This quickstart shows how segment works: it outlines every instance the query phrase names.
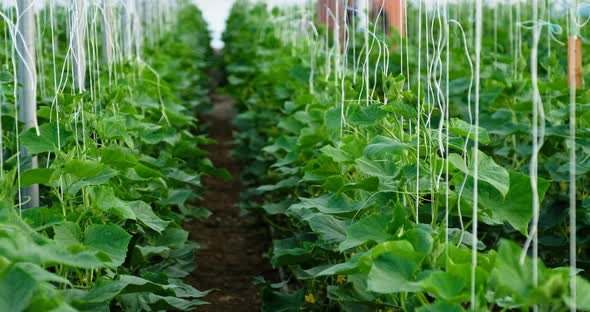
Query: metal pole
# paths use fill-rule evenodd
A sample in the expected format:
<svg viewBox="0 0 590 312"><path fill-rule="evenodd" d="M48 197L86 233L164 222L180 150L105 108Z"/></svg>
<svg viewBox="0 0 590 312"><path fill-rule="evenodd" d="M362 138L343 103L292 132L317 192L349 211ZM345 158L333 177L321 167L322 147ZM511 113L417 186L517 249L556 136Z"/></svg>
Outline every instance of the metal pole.
<svg viewBox="0 0 590 312"><path fill-rule="evenodd" d="M103 57L104 63L108 65L112 64L113 60L113 40L111 24L112 18L112 11L111 0L103 0L102 4L103 16Z"/></svg>
<svg viewBox="0 0 590 312"><path fill-rule="evenodd" d="M18 79L21 84L19 91L19 119L24 122L26 129L36 127L37 121L36 113L37 109L36 101L37 89L36 83L37 79L36 74L35 37L35 24L34 7L31 0L18 0L17 4L18 24L17 44L18 54ZM39 207L39 185L32 185L20 190L21 196L25 203L22 207L24 209ZM36 156L31 157L27 152L25 148L21 147L21 158L24 162L23 169L38 168L38 161Z"/></svg>
<svg viewBox="0 0 590 312"><path fill-rule="evenodd" d="M86 30L86 0L72 0L72 4L73 8L72 13L72 31L71 29L72 37L72 58L74 67L74 71L73 73L75 81L75 86L78 92L83 92L85 89L86 63L85 42L84 42Z"/></svg>
<svg viewBox="0 0 590 312"><path fill-rule="evenodd" d="M132 56L133 41L132 34L132 11L133 1L125 0L121 11L121 36L123 55L126 60L131 60Z"/></svg>

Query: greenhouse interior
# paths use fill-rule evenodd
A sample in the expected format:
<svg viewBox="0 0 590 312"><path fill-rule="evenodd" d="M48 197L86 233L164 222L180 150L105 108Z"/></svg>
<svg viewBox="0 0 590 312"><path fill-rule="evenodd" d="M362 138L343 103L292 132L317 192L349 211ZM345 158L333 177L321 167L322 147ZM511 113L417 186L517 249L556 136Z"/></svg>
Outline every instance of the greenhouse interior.
<svg viewBox="0 0 590 312"><path fill-rule="evenodd" d="M0 312L239 311L453 312L468 311L590 311L590 89L590 3L576 0L2 0L0 8Z"/></svg>

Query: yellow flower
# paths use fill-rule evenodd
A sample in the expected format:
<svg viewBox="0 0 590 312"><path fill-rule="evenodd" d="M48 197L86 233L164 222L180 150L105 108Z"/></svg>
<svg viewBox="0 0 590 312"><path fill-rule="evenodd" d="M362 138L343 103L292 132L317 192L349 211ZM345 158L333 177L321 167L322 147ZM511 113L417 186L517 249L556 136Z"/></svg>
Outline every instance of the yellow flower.
<svg viewBox="0 0 590 312"><path fill-rule="evenodd" d="M389 312L394 312L393 308L390 308L386 311Z"/></svg>
<svg viewBox="0 0 590 312"><path fill-rule="evenodd" d="M569 185L565 182L560 182L560 186L562 191L563 191L567 190L568 186Z"/></svg>
<svg viewBox="0 0 590 312"><path fill-rule="evenodd" d="M305 300L307 303L314 304L316 302L315 299L314 295L312 294L308 294L306 295L305 296Z"/></svg>
<svg viewBox="0 0 590 312"><path fill-rule="evenodd" d="M343 275L338 275L336 281L336 283L340 285L344 284L347 280L347 276Z"/></svg>

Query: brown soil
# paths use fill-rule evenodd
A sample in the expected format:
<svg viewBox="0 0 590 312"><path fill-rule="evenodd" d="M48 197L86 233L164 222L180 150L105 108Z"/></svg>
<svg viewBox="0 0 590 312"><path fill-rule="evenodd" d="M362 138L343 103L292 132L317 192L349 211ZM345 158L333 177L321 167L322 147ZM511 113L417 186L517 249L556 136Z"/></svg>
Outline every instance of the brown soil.
<svg viewBox="0 0 590 312"><path fill-rule="evenodd" d="M212 111L200 117L208 125L210 137L217 143L205 147L209 153L209 157L217 168L226 168L232 174L233 180L229 182L217 177L203 177L205 192L201 205L211 211L212 215L207 220L197 220L188 223L184 226L191 234L191 239L205 245L199 252L197 258L197 268L190 277L188 281L199 290L214 289L205 299L212 304L199 307L198 311L222 312L227 311L260 311L260 300L256 288L253 283L253 278L257 276L267 276L272 271L268 260L264 256L270 244L270 237L267 225L254 215L240 216L238 205L241 185L239 179L239 164L232 157L232 121L234 114L232 98L212 93L211 99L214 104Z"/></svg>

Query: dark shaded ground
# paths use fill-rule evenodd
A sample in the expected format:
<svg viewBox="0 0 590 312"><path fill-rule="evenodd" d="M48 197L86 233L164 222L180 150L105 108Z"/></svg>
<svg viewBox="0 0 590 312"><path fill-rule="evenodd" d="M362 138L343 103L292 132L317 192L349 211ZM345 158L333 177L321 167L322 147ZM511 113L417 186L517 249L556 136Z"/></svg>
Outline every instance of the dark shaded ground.
<svg viewBox="0 0 590 312"><path fill-rule="evenodd" d="M241 216L238 206L240 189L239 172L239 164L232 157L232 121L234 114L232 98L212 93L211 98L214 105L212 111L200 117L201 121L208 124L209 134L217 143L206 147L215 166L229 170L234 179L228 182L221 178L203 177L203 184L206 191L201 205L211 211L212 215L206 220L197 220L188 223L184 226L191 234L191 239L205 245L204 249L199 251L197 261L198 267L188 280L193 285L200 290L217 289L204 299L212 304L200 307L197 311L260 311L260 301L256 288L253 284L253 278L261 275L266 276L273 274L268 260L262 256L267 250L271 240L267 225L255 216Z"/></svg>

